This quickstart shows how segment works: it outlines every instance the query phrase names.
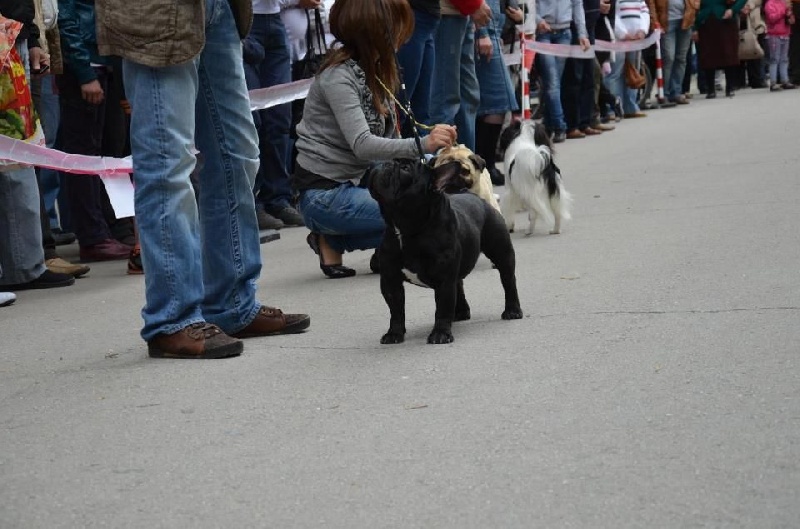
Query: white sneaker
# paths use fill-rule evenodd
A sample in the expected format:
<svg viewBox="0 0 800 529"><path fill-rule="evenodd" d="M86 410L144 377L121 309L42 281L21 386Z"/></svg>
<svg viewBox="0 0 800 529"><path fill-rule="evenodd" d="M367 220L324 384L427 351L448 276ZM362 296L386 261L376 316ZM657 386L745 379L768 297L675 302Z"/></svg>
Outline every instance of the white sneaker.
<svg viewBox="0 0 800 529"><path fill-rule="evenodd" d="M14 303L16 299L16 295L14 293L6 292L0 292L0 307L8 306Z"/></svg>

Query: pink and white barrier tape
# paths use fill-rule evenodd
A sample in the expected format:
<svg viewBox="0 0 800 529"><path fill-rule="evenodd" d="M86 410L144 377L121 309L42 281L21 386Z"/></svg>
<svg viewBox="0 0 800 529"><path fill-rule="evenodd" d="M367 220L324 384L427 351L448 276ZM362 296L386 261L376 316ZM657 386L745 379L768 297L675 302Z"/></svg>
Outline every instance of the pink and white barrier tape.
<svg viewBox="0 0 800 529"><path fill-rule="evenodd" d="M0 135L0 170L5 165L37 166L75 174L94 174L107 176L132 173L132 162L130 157L123 158L101 157L70 154L25 142ZM307 79L271 87L249 91L251 111L261 110L300 99L305 98L312 81Z"/></svg>
<svg viewBox="0 0 800 529"><path fill-rule="evenodd" d="M543 54L561 57L585 59L590 58L594 58L596 51L614 52L621 53L643 50L649 47L659 40L661 34L661 30L655 30L650 36L642 40L624 41L611 41L597 40L593 46L586 50L582 50L580 46L576 45L556 44L526 40L526 45L527 49Z"/></svg>
<svg viewBox="0 0 800 529"><path fill-rule="evenodd" d="M132 163L130 157L124 158L99 157L70 154L17 140L0 135L0 169L5 165L13 165L38 166L74 174L95 174L107 176L132 173ZM525 39L526 49L539 53L563 57L584 58L593 58L595 51L625 52L642 50L647 48L657 41L661 33L658 29L646 39L635 41L622 41L612 42L597 40L594 46L585 51L576 45L567 45L544 43ZM261 110L306 97L312 80L308 79L250 91L251 111ZM507 65L520 64L520 52L503 56Z"/></svg>

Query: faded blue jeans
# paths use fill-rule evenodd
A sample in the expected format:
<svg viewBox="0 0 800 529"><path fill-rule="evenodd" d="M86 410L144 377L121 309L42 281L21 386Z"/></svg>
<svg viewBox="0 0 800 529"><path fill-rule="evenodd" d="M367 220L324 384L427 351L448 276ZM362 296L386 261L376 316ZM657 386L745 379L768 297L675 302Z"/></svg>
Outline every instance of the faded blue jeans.
<svg viewBox="0 0 800 529"><path fill-rule="evenodd" d="M439 21L439 17L414 8L415 25L412 37L397 51L397 59L401 67L407 95L416 120L423 124L430 124L430 114L431 90L433 81L435 54L434 41ZM400 118L405 123L406 116L401 113Z"/></svg>
<svg viewBox="0 0 800 529"><path fill-rule="evenodd" d="M320 190L316 189L306 190L301 193L298 205L306 225L312 232L322 234L330 246L339 253L377 248L382 240L385 224L377 203L366 189L346 183L329 190Z"/></svg>
<svg viewBox="0 0 800 529"><path fill-rule="evenodd" d="M0 168L0 291L3 285L25 283L35 280L45 272L39 193L35 172L32 166L8 171Z"/></svg>
<svg viewBox="0 0 800 529"><path fill-rule="evenodd" d="M561 100L561 81L567 58L543 54L537 54L539 73L542 84L542 101L544 105L544 124L550 132L564 132L567 127ZM561 29L539 34L535 37L537 42L569 45L571 41L571 29Z"/></svg>
<svg viewBox="0 0 800 529"><path fill-rule="evenodd" d="M456 15L443 15L440 20L435 39L435 65L431 98L431 124L449 124L457 126L457 141L475 151L475 124L480 98L480 92L475 67L475 43L473 23L469 17Z"/></svg>
<svg viewBox="0 0 800 529"><path fill-rule="evenodd" d="M662 37L663 64L665 95L666 99L671 101L683 94L682 86L687 64L687 55L691 42L691 28L682 30L682 20L678 19L668 21L668 27Z"/></svg>
<svg viewBox="0 0 800 529"><path fill-rule="evenodd" d="M640 111L638 103L638 91L627 86L624 75L624 66L626 60L634 64L640 64L641 58L641 52L617 53L615 60L611 63L612 69L611 73L605 78L605 84L608 89L616 98L620 98L622 103L623 114L633 114Z"/></svg>
<svg viewBox="0 0 800 529"><path fill-rule="evenodd" d="M254 319L260 307L255 299L256 283L262 268L253 189L259 156L257 135L249 107L249 100L244 78L241 45L228 0L206 0L205 48L194 60L175 66L152 68L125 59L123 66L126 92L132 108L131 141L135 186L135 210L145 270L146 303L142 311L144 327L140 335L148 341L160 333L172 334L193 323L204 321L219 325L227 334L239 331ZM197 161L192 148L195 144L204 157L204 164L199 176L199 200L195 199L190 177Z"/></svg>

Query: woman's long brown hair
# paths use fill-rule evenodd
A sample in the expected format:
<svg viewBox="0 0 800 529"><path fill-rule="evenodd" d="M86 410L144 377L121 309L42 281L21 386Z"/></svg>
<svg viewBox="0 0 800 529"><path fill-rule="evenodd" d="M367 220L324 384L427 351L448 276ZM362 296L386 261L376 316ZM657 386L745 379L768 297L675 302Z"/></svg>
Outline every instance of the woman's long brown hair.
<svg viewBox="0 0 800 529"><path fill-rule="evenodd" d="M414 24L413 12L407 0L336 0L331 10L329 20L331 33L342 46L331 50L320 70L340 64L349 59L354 59L365 72L367 85L373 95L373 104L378 112L385 116L389 110L383 102L386 95L378 79L390 90L396 93L400 85L399 76L395 59L395 50L408 40L413 32Z"/></svg>

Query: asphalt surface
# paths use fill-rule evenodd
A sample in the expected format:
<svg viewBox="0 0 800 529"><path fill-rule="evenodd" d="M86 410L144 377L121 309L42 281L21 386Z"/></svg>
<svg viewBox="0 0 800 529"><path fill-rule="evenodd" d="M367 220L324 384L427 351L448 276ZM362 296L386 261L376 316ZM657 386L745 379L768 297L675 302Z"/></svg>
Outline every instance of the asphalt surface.
<svg viewBox="0 0 800 529"><path fill-rule="evenodd" d="M357 277L336 281L324 279L300 229L282 229L280 240L264 245L260 300L287 310L311 313L313 326L306 334L248 340L243 357L220 361L150 360L139 334L144 279L125 275L125 262L94 264L90 275L67 289L21 293L16 304L0 310L0 528L114 527L439 528L675 528L708 527L788 528L800 526L800 280L800 149L800 92L742 91L732 100L693 100L689 107L650 111L648 118L623 121L613 133L559 145L557 159L575 201L574 218L557 237L540 225L532 237L522 235L526 220L520 214L514 236L524 320L502 322L503 295L496 272L484 258L465 283L473 320L456 324L453 345L426 345L434 310L432 291L407 286L407 342L394 346L378 345L389 318L366 252L347 255L344 262L358 269ZM65 257L77 257L75 246L63 248Z"/></svg>

